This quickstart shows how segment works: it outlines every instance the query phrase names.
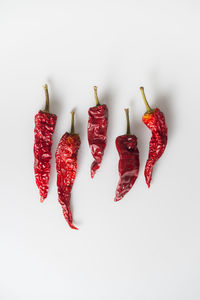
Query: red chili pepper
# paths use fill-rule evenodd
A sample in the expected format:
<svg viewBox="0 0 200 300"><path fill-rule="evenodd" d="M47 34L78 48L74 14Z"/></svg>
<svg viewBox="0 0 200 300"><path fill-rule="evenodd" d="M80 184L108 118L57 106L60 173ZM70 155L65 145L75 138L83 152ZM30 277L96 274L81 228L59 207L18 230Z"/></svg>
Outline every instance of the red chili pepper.
<svg viewBox="0 0 200 300"><path fill-rule="evenodd" d="M103 156L107 141L107 135L106 137L107 132L108 120L108 110L106 105L105 104L101 105L98 98L97 93L97 88L98 87L94 86L94 93L96 101L96 106L94 107L89 108L88 115L89 113L88 128L88 141L94 160L91 166L91 177L93 178L102 161Z"/></svg>
<svg viewBox="0 0 200 300"><path fill-rule="evenodd" d="M44 87L46 98L46 103L44 111L40 110L35 116L35 127L34 132L35 136L34 149L34 167L36 183L39 189L40 195L40 200L42 203L47 196L48 192L48 187L50 172L51 149L52 143L52 136L54 132L55 127L57 118L58 117L54 114L49 113L49 101L48 88L45 84Z"/></svg>
<svg viewBox="0 0 200 300"><path fill-rule="evenodd" d="M66 132L62 137L58 145L55 156L56 158L57 177L58 195L58 200L62 207L64 216L69 225L73 229L79 229L73 225L72 212L71 214L70 205L71 191L76 176L77 166L77 157L79 148L81 143L80 138L78 134L74 133L74 112L72 112L71 131L70 133Z"/></svg>
<svg viewBox="0 0 200 300"><path fill-rule="evenodd" d="M118 136L116 139L116 147L120 157L118 167L120 178L116 191L115 201L117 201L121 200L130 189L131 189L135 182L138 176L139 170L139 152L137 146L137 138L135 135L131 135L130 131L129 110L130 109L125 109L126 116L127 122L127 133L124 135Z"/></svg>
<svg viewBox="0 0 200 300"><path fill-rule="evenodd" d="M143 116L142 120L143 120L144 124L152 131L152 136L149 145L149 152L148 159L146 163L144 174L145 174L145 179L148 186L149 188L152 177L153 166L163 153L166 147L167 143L167 128L164 115L158 108L152 109L147 102L143 87L140 88L142 95L143 99L147 110Z"/></svg>

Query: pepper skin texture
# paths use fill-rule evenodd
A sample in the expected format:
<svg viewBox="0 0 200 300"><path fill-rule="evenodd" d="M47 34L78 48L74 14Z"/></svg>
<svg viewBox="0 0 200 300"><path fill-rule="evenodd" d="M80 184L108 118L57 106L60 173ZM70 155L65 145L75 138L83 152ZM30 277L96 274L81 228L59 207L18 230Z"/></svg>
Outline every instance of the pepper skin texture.
<svg viewBox="0 0 200 300"><path fill-rule="evenodd" d="M157 108L151 113L145 113L143 116L142 120L147 127L151 130L152 134L152 136L149 145L149 151L148 160L147 160L144 173L146 182L148 186L149 187L150 187L150 183L152 179L153 166L163 153L166 147L167 143L167 126L166 126L164 114Z"/></svg>
<svg viewBox="0 0 200 300"><path fill-rule="evenodd" d="M57 119L57 117L55 114L51 114L47 112L40 110L35 116L35 126L34 133L35 137L34 148L34 168L36 183L39 189L40 195L40 201L43 202L47 196L48 192L48 187L50 172L51 149L52 143L52 135L53 135Z"/></svg>
<svg viewBox="0 0 200 300"><path fill-rule="evenodd" d="M138 176L139 170L139 152L137 146L137 137L134 135L121 135L123 136L118 136L116 139L116 147L119 154L120 159L119 162L118 167L120 178L116 191L115 201L118 201L122 199L125 195L131 189L135 182Z"/></svg>
<svg viewBox="0 0 200 300"><path fill-rule="evenodd" d="M73 220L70 205L71 192L74 181L76 176L77 168L77 157L79 148L81 143L80 138L78 134L65 133L62 137L58 145L55 156L56 158L57 180L58 194L58 200L62 207L64 216L69 225L73 229L79 229L73 225Z"/></svg>
<svg viewBox="0 0 200 300"><path fill-rule="evenodd" d="M108 115L108 110L106 105L105 104L103 105L98 105L94 107L89 108L88 115L89 113L88 128L88 141L91 152L93 156L94 160L91 166L91 177L93 178L96 172L99 168L102 161L103 156L107 141L107 137Z"/></svg>

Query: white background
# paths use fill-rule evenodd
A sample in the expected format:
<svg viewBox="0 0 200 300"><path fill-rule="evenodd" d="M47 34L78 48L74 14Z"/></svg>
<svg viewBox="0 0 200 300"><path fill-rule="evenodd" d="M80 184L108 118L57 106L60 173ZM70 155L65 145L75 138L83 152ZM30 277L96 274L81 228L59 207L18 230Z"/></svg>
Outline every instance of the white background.
<svg viewBox="0 0 200 300"><path fill-rule="evenodd" d="M199 39L200 17L200 1L142 1L115 0L55 1L0 1L0 125L1 138L0 161L0 299L5 300L49 299L70 300L155 300L200 299L200 240L199 154L200 84L200 44ZM70 230L63 216L57 197L55 164L54 153L61 135L70 128L70 111L76 108L76 129L80 134L82 143L78 159L78 172L72 194L72 206L75 224L79 227L79 231ZM49 85L51 109L58 117L52 151L53 158L48 199L41 205L33 174L33 144L34 116L44 105L44 93L42 86L46 81ZM118 204L113 201L118 178L118 155L114 144L116 136L125 133L125 107L130 107L132 132L137 135L141 166L139 177L131 191ZM151 189L147 189L143 173L151 134L140 120L145 110L139 89L142 84L145 88L147 97L152 107L158 106L165 114L169 134L168 145L164 154L155 167ZM98 85L99 99L108 105L109 115L108 142L102 165L94 179L90 179L90 166L92 158L87 141L87 131L88 108L94 105L93 84Z"/></svg>

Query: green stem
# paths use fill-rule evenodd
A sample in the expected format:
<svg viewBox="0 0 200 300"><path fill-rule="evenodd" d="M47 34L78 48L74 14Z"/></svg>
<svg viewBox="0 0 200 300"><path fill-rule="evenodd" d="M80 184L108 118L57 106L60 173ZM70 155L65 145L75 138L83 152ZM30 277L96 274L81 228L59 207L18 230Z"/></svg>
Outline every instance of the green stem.
<svg viewBox="0 0 200 300"><path fill-rule="evenodd" d="M125 110L127 125L127 130L126 134L129 135L130 135L130 124L129 113L129 109L127 108L123 110Z"/></svg>
<svg viewBox="0 0 200 300"><path fill-rule="evenodd" d="M94 94L96 102L96 106L99 106L100 104L97 93L97 86L94 86Z"/></svg>
<svg viewBox="0 0 200 300"><path fill-rule="evenodd" d="M71 113L71 134L74 134L75 131L74 126L74 117L75 113L73 110Z"/></svg>
<svg viewBox="0 0 200 300"><path fill-rule="evenodd" d="M49 113L49 98L48 87L46 83L43 87L45 92L45 99L46 103L45 101L45 107L44 111L48 113Z"/></svg>
<svg viewBox="0 0 200 300"><path fill-rule="evenodd" d="M146 113L152 113L153 111L153 110L149 105L146 98L144 91L144 87L140 87L140 89L144 102L144 103L146 107Z"/></svg>

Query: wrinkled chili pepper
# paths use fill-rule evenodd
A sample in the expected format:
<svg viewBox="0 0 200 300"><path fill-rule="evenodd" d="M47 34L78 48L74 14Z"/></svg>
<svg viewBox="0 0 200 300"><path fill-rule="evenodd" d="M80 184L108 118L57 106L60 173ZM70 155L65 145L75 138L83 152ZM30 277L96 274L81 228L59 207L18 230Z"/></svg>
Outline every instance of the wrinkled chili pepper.
<svg viewBox="0 0 200 300"><path fill-rule="evenodd" d="M46 98L46 102L45 109L38 112L35 116L35 124L34 133L35 137L34 146L34 168L36 183L39 189L40 195L40 200L42 203L47 196L48 192L48 187L50 172L51 149L52 143L52 137L55 128L57 117L56 115L49 112L49 99L48 88L45 84L44 87Z"/></svg>
<svg viewBox="0 0 200 300"><path fill-rule="evenodd" d="M116 139L116 147L119 154L120 160L119 159L118 169L120 177L120 178L116 191L115 201L117 201L121 200L130 189L131 189L135 182L138 176L139 170L139 152L137 146L137 138L136 136L131 134L130 132L129 109L125 109L127 124L127 133L124 135L118 136Z"/></svg>
<svg viewBox="0 0 200 300"><path fill-rule="evenodd" d="M149 105L146 98L143 87L140 88L142 95L146 107L146 111L143 116L142 120L147 127L151 130L152 134L152 136L149 145L149 153L144 172L147 185L150 187L150 183L152 179L153 166L163 153L166 147L167 143L167 128L164 115L158 108L152 109Z"/></svg>
<svg viewBox="0 0 200 300"><path fill-rule="evenodd" d="M93 178L102 161L103 156L107 141L107 137L108 115L108 110L106 105L105 104L101 105L98 98L97 93L97 88L98 87L94 86L94 93L96 101L96 106L94 107L89 108L88 115L89 113L88 128L88 141L91 152L93 156L94 160L91 166L91 177Z"/></svg>
<svg viewBox="0 0 200 300"><path fill-rule="evenodd" d="M74 133L74 112L72 112L71 129L70 133L66 132L61 138L57 148L55 156L56 158L57 180L58 194L58 200L62 207L64 216L69 225L73 229L79 229L73 225L73 220L70 205L71 192L74 181L76 176L77 166L77 157L79 148L81 143L80 138L78 134Z"/></svg>

